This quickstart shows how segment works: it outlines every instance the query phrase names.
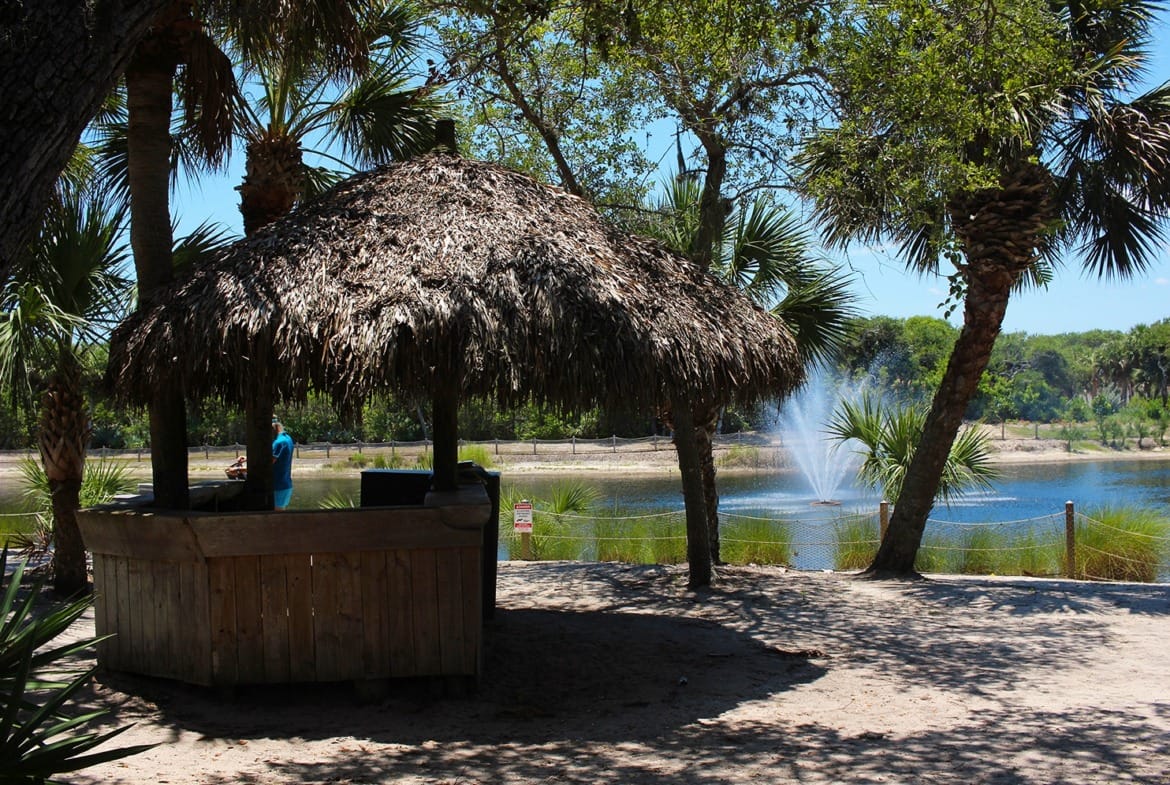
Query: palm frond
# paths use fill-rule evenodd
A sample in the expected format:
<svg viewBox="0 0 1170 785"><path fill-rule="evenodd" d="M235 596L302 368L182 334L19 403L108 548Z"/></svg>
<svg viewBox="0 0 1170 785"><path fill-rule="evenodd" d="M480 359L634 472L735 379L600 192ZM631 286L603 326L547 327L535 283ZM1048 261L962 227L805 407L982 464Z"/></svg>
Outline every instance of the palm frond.
<svg viewBox="0 0 1170 785"><path fill-rule="evenodd" d="M216 251L225 247L237 238L224 226L211 222L204 222L189 233L180 237L173 227L172 234L176 238L173 251L173 260L176 271L198 268L200 260L207 259Z"/></svg>
<svg viewBox="0 0 1170 785"><path fill-rule="evenodd" d="M857 315L856 300L851 290L851 279L837 269L821 270L811 279L789 288L784 298L770 310L785 323L793 334L805 364L827 361L836 355L847 339L851 320Z"/></svg>

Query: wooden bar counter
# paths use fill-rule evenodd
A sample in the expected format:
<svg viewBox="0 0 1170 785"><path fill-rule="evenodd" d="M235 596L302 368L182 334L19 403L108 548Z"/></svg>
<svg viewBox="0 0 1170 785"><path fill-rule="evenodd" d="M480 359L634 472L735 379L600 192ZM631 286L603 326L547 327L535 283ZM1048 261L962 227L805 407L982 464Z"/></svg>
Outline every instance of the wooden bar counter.
<svg viewBox="0 0 1170 785"><path fill-rule="evenodd" d="M107 668L208 686L265 683L360 681L419 676L479 676L482 648L482 528L496 517L482 485L465 485L453 493L431 495L423 506L311 511L217 513L111 506L80 511L79 518L86 546L93 554L97 635L113 635L98 645L98 662Z"/></svg>

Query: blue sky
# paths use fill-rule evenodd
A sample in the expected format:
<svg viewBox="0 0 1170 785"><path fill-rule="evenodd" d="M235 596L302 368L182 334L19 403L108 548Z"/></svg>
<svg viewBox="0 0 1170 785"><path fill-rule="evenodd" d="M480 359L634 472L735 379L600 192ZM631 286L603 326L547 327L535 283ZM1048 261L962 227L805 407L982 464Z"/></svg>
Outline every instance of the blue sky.
<svg viewBox="0 0 1170 785"><path fill-rule="evenodd" d="M1147 324L1170 316L1170 230L1147 274L1128 281L1102 280L1082 275L1079 259L1068 259L1047 289L1029 291L1012 297L1005 320L1004 331L1050 334L1098 329L1127 330L1138 324ZM940 306L947 294L947 280L937 277L920 277L907 271L892 251L855 247L833 258L852 271L859 308L864 314L903 317L918 315L944 316ZM243 178L243 154L238 150L225 174L201 177L196 184L181 183L175 193L172 207L179 220L181 231L189 231L206 220L218 222L237 234L243 234L235 187ZM1151 48L1152 58L1148 81L1151 86L1170 79L1170 11L1162 11ZM957 325L961 317L961 308L950 319Z"/></svg>

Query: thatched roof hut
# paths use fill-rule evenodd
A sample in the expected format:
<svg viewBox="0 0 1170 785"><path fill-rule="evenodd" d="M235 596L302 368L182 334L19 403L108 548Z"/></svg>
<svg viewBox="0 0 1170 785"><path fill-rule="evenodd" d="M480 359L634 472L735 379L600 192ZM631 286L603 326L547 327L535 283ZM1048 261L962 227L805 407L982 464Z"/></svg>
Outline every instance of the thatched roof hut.
<svg viewBox="0 0 1170 785"><path fill-rule="evenodd" d="M118 391L140 401L165 378L177 380L192 397L216 396L235 401L260 377L285 400L300 400L311 386L329 393L340 403L352 403L380 389L423 397L443 389L459 396L491 396L506 404L531 397L572 407L595 405L648 408L666 403L673 393L718 400L779 395L801 380L801 368L791 336L781 323L741 294L655 242L622 233L606 223L586 201L513 171L439 151L358 175L257 234L234 244L117 330L112 345L109 372Z"/></svg>
<svg viewBox="0 0 1170 785"><path fill-rule="evenodd" d="M217 396L248 405L249 460L262 461L270 393L286 400L301 400L310 388L322 389L347 408L381 389L432 400L435 490L457 488L458 401L471 396L493 397L506 405L531 398L573 408L595 405L645 411L683 401L720 402L783 395L802 379L795 343L783 324L743 295L657 243L620 232L605 222L587 202L510 170L440 151L353 177L310 204L224 251L118 329L112 342L109 372L115 387L126 397L143 401L161 384L179 383L190 397ZM270 477L258 472L252 495L271 501ZM689 428L690 405L685 415L674 408L681 428Z"/></svg>

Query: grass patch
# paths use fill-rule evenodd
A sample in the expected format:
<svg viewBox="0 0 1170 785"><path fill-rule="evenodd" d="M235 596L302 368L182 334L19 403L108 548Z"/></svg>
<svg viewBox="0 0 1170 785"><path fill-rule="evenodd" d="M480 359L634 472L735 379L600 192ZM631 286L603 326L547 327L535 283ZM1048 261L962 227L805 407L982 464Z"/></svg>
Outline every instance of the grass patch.
<svg viewBox="0 0 1170 785"><path fill-rule="evenodd" d="M1075 576L1084 579L1154 582L1167 551L1167 540L1170 536L1170 522L1164 514L1150 508L1130 507L1103 507L1088 510L1080 519L1076 528Z"/></svg>
<svg viewBox="0 0 1170 785"><path fill-rule="evenodd" d="M877 552L880 537L879 524L875 519L867 518L850 517L837 522L834 526L833 561L835 570L842 571L864 570L871 564Z"/></svg>
<svg viewBox="0 0 1170 785"><path fill-rule="evenodd" d="M490 449L484 445L467 445L459 449L458 454L459 461L471 461L483 468L488 469L493 468L496 464L495 459Z"/></svg>
<svg viewBox="0 0 1170 785"><path fill-rule="evenodd" d="M748 445L733 445L717 458L716 462L719 467L726 468L759 468L761 464L761 451L759 447Z"/></svg>
<svg viewBox="0 0 1170 785"><path fill-rule="evenodd" d="M792 563L793 546L793 535L790 522L780 519L724 515L720 533L721 556L725 562L737 564L750 564L787 565Z"/></svg>

